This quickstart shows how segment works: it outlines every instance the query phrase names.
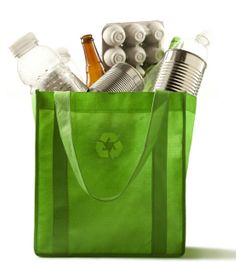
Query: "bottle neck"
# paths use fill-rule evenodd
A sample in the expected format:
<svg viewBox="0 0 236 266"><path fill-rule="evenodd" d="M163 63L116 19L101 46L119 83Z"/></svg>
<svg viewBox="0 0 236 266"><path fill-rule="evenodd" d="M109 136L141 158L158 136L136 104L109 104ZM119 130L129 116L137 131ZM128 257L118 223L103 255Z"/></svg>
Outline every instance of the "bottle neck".
<svg viewBox="0 0 236 266"><path fill-rule="evenodd" d="M93 40L92 38L87 38L83 39L82 37L82 43L84 51L86 62L87 66L92 66L99 63L100 65L101 61L101 60L98 53Z"/></svg>

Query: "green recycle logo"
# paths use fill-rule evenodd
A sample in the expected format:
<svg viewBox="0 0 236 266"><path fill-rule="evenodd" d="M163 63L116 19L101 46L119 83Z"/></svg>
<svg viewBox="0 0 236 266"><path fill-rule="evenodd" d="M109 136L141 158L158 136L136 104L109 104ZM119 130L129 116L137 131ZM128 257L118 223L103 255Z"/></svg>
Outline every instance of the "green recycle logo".
<svg viewBox="0 0 236 266"><path fill-rule="evenodd" d="M105 132L107 133L103 133L98 141L97 140L96 146L96 150L98 155L102 158L109 158L113 159L118 157L121 153L123 149L123 146L118 136L114 133L110 132Z"/></svg>

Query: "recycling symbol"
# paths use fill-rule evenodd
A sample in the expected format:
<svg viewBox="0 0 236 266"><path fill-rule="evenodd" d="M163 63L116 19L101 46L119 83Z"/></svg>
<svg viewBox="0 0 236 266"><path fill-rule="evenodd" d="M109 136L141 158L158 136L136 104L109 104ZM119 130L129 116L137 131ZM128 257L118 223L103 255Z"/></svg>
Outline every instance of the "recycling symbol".
<svg viewBox="0 0 236 266"><path fill-rule="evenodd" d="M105 132L107 133L103 133L99 139L96 144L96 150L98 155L102 158L109 158L113 159L118 157L121 153L123 149L123 146L118 136L114 133L110 132Z"/></svg>

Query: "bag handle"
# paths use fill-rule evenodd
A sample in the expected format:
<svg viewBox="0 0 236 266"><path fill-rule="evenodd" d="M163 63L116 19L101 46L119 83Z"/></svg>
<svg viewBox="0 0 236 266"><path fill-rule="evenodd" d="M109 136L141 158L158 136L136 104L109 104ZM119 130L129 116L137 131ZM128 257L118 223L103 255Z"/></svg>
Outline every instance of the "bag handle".
<svg viewBox="0 0 236 266"><path fill-rule="evenodd" d="M109 197L99 197L93 194L89 189L84 181L80 168L79 163L79 158L77 158L76 152L73 141L72 134L71 118L70 107L70 92L61 92L57 91L59 92L54 92L54 99L55 105L56 117L58 124L59 131L64 148L73 171L76 178L82 190L91 197L96 200L101 201L112 201L117 199L126 191L129 186L134 180L142 168L154 146L156 141L157 132L160 128L162 123L160 118L164 119L161 113L167 108L169 95L168 93L164 95L165 97L157 97L158 92L153 93L153 97L148 128L143 151L140 157L136 166L123 190L117 194L113 196ZM163 98L164 101L160 99Z"/></svg>

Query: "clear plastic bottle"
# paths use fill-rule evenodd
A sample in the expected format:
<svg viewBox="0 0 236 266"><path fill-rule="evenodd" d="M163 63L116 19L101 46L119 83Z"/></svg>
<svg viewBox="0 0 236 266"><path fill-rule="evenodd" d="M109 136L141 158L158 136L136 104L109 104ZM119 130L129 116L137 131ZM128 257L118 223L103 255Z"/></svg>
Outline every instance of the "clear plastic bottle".
<svg viewBox="0 0 236 266"><path fill-rule="evenodd" d="M189 52L190 52L198 56L207 63L208 47L210 43L209 38L209 33L205 32L200 32L202 33L197 34L195 38L193 39L187 39L183 41L181 46L178 48Z"/></svg>
<svg viewBox="0 0 236 266"><path fill-rule="evenodd" d="M70 70L74 75L82 81L83 81L81 73L77 65L71 57L71 55L67 49L63 47L60 47L56 49L56 51L59 55L60 56L62 61Z"/></svg>
<svg viewBox="0 0 236 266"><path fill-rule="evenodd" d="M13 54L18 58L17 67L20 78L24 84L29 86L34 89L54 91L64 91L68 90L73 91L87 91L87 87L80 80L76 79L69 69L63 63L59 55L53 50L48 47L44 46L38 45L38 41L33 33L28 33L21 38L13 44L10 48Z"/></svg>

